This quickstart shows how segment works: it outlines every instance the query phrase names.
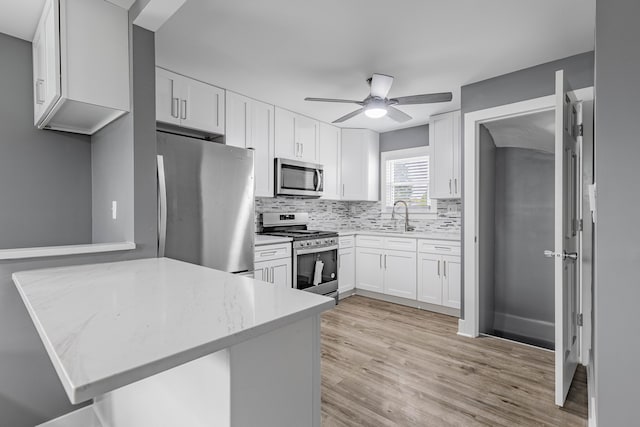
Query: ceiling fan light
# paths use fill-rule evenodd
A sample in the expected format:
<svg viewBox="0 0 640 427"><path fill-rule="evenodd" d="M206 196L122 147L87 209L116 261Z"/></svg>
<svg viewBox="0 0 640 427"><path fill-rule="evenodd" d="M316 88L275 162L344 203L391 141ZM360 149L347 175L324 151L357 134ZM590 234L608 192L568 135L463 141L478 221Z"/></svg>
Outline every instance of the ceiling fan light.
<svg viewBox="0 0 640 427"><path fill-rule="evenodd" d="M386 115L387 114L387 110L386 108L378 107L373 107L365 110L365 115L370 118L380 118Z"/></svg>

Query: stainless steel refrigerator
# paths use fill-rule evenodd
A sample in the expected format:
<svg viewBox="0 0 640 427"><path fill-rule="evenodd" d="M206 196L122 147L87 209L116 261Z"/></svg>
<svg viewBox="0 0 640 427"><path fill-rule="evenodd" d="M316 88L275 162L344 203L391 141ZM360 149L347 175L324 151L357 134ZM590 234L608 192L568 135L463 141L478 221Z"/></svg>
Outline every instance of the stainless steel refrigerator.
<svg viewBox="0 0 640 427"><path fill-rule="evenodd" d="M254 207L254 168L252 151L223 144L157 131L158 164L158 187L159 255L234 273L252 273L254 266L254 238L255 234Z"/></svg>

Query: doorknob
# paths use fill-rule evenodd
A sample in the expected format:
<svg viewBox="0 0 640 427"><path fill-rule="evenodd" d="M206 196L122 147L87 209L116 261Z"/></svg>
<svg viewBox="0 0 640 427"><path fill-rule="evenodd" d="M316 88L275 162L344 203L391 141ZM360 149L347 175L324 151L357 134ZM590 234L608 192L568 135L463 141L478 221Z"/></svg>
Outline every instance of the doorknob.
<svg viewBox="0 0 640 427"><path fill-rule="evenodd" d="M549 258L558 257L563 259L564 260L569 259L574 260L574 261L578 259L578 255L577 252L571 252L571 253L564 251L562 253L558 253L550 250L545 250L544 252L544 256Z"/></svg>

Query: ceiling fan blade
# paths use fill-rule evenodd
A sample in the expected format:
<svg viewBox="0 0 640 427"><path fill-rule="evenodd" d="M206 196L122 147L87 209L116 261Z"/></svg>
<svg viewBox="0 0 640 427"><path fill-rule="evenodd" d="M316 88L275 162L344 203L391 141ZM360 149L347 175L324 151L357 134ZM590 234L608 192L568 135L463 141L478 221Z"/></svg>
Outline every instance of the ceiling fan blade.
<svg viewBox="0 0 640 427"><path fill-rule="evenodd" d="M391 106L387 106L387 116L393 120L397 122L402 123L412 119L413 118L409 115Z"/></svg>
<svg viewBox="0 0 640 427"><path fill-rule="evenodd" d="M337 119L332 122L334 123L341 123L363 112L364 110L364 108L359 108L361 109L356 110Z"/></svg>
<svg viewBox="0 0 640 427"><path fill-rule="evenodd" d="M402 105L419 104L423 104L443 102L447 102L452 100L452 92L442 92L444 93L439 93L416 95L393 98L389 100L392 105Z"/></svg>
<svg viewBox="0 0 640 427"><path fill-rule="evenodd" d="M350 100L341 99L321 98L319 98L307 97L303 100L308 101L324 102L345 103L351 103L360 105L364 105L362 101Z"/></svg>
<svg viewBox="0 0 640 427"><path fill-rule="evenodd" d="M389 91L392 85L394 78L390 76L382 74L373 74L370 82L371 88L371 96L376 97L382 98L386 98Z"/></svg>

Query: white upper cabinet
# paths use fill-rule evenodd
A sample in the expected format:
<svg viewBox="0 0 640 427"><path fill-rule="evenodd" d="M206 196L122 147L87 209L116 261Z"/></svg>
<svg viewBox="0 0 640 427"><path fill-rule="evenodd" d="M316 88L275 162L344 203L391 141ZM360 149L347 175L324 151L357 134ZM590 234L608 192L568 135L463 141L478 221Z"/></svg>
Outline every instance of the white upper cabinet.
<svg viewBox="0 0 640 427"><path fill-rule="evenodd" d="M273 197L274 187L274 106L228 91L226 95L226 125L225 140L226 144L254 150L254 165L256 189L255 196L260 197Z"/></svg>
<svg viewBox="0 0 640 427"><path fill-rule="evenodd" d="M460 111L454 111L448 113L432 116L429 123L429 143L432 148L432 160L430 166L430 197L436 199L449 199L461 197L461 173L460 168L461 164L460 157L461 150L460 125Z"/></svg>
<svg viewBox="0 0 640 427"><path fill-rule="evenodd" d="M324 175L323 196L321 197L325 199L338 200L341 198L340 170L341 146L341 128L324 123L320 123L319 132L319 150L320 158L319 163L323 165Z"/></svg>
<svg viewBox="0 0 640 427"><path fill-rule="evenodd" d="M341 200L379 201L379 134L367 129L342 129L340 181L341 179Z"/></svg>
<svg viewBox="0 0 640 427"><path fill-rule="evenodd" d="M92 134L130 110L129 73L129 25L127 11L113 4L100 0L46 0L33 40L33 77L34 123L37 127L86 134Z"/></svg>
<svg viewBox="0 0 640 427"><path fill-rule="evenodd" d="M285 158L314 163L318 163L319 155L318 150L319 146L318 142L319 134L319 122L296 113L277 107L275 109L275 157Z"/></svg>
<svg viewBox="0 0 640 427"><path fill-rule="evenodd" d="M215 86L192 79L161 68L156 67L156 120L162 122L212 134L223 135L225 130L225 111L224 107L225 91Z"/></svg>

